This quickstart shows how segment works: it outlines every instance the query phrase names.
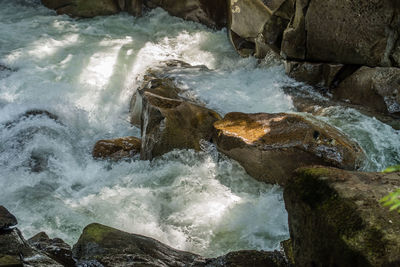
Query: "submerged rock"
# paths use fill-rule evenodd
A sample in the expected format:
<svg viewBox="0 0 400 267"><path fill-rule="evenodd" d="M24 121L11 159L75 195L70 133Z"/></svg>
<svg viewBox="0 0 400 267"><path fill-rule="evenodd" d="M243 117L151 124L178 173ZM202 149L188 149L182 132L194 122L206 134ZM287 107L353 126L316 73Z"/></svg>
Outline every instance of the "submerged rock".
<svg viewBox="0 0 400 267"><path fill-rule="evenodd" d="M88 18L98 16L118 14L120 11L117 1L113 0L41 0L43 5L49 8L57 11L57 14L66 14L70 16L77 17L84 17Z"/></svg>
<svg viewBox="0 0 400 267"><path fill-rule="evenodd" d="M201 257L191 253L176 250L161 243L154 239L138 235L128 233L99 224L90 224L84 229L82 234L73 249L74 255L78 261L96 261L105 267L112 266L182 266L194 262Z"/></svg>
<svg viewBox="0 0 400 267"><path fill-rule="evenodd" d="M293 244L293 249L296 266L400 266L400 214L396 212L391 212L380 204L379 200L394 189L400 187L400 173L385 174L381 173L350 172L333 168L321 167L308 167L297 170L287 184L284 190L285 205L288 212L290 233Z"/></svg>
<svg viewBox="0 0 400 267"><path fill-rule="evenodd" d="M142 136L141 159L148 160L161 155L175 149L191 149L200 150L200 142L203 140L210 141L212 137L213 127L213 123L221 118L219 114L214 111L187 101L168 98L146 91L141 95L142 99L143 107L141 116L142 120L141 130Z"/></svg>
<svg viewBox="0 0 400 267"><path fill-rule="evenodd" d="M333 64L317 63L305 62L289 61L285 61L285 66L286 74L292 78L298 81L304 82L308 84L313 86L326 87L331 87L334 83L335 79L344 66L341 64Z"/></svg>
<svg viewBox="0 0 400 267"><path fill-rule="evenodd" d="M221 28L226 26L227 12L227 5L226 0L159 0L144 0L145 5L150 8L161 7L172 15L188 20L201 23L214 28Z"/></svg>
<svg viewBox="0 0 400 267"><path fill-rule="evenodd" d="M140 153L141 141L139 138L133 137L124 137L110 140L101 140L96 143L93 149L92 154L94 158L102 159L106 159L119 160L126 158L130 158Z"/></svg>
<svg viewBox="0 0 400 267"><path fill-rule="evenodd" d="M17 220L14 215L11 214L4 206L0 206L0 231L11 227L17 225Z"/></svg>
<svg viewBox="0 0 400 267"><path fill-rule="evenodd" d="M75 262L72 257L72 252L71 247L67 244L61 239L57 238L51 239L48 236L45 232L41 232L29 239L28 242L34 247L48 255L48 256L64 266L71 267L75 266Z"/></svg>
<svg viewBox="0 0 400 267"><path fill-rule="evenodd" d="M244 167L249 174L258 179L265 182L285 185L292 171L299 167L314 164L333 166L351 170L358 169L364 158L364 153L358 144L352 141L339 131L323 122L294 114L272 114L260 113L256 114L230 113L221 120L214 123L215 133L213 140L219 151L236 160Z"/></svg>
<svg viewBox="0 0 400 267"><path fill-rule="evenodd" d="M377 112L395 114L400 115L400 68L390 68L378 67L374 68L366 67L362 67L342 82L341 82L337 88L333 89L333 94L336 99L347 100L354 104L357 104L368 107Z"/></svg>

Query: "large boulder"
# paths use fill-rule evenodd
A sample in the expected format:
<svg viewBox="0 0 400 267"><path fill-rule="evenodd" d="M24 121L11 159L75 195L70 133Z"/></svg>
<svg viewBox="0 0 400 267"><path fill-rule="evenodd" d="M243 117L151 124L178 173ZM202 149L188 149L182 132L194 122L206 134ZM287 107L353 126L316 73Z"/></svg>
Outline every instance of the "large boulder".
<svg viewBox="0 0 400 267"><path fill-rule="evenodd" d="M289 220L289 225L295 261L297 266L395 266L400 266L400 214L396 212L391 212L380 204L379 200L393 190L400 187L400 173L393 173L389 174L377 173L351 172L323 166L319 167L308 167L297 170L287 184L284 190L284 197Z"/></svg>
<svg viewBox="0 0 400 267"><path fill-rule="evenodd" d="M92 154L94 158L101 159L121 160L122 159L130 158L140 153L141 141L139 138L133 137L124 137L115 139L107 140L101 140L95 143Z"/></svg>
<svg viewBox="0 0 400 267"><path fill-rule="evenodd" d="M4 206L0 206L0 231L11 227L17 225L17 220L14 215L9 212Z"/></svg>
<svg viewBox="0 0 400 267"><path fill-rule="evenodd" d="M362 67L340 83L338 87L333 90L333 94L336 99L347 100L354 104L357 104L368 107L378 112L385 113L396 114L400 115L400 68L394 68L378 67L374 68L366 67Z"/></svg>
<svg viewBox="0 0 400 267"><path fill-rule="evenodd" d="M41 0L44 5L49 8L56 10L58 14L66 14L75 17L92 17L106 15L111 15L119 13L120 9L118 4L116 0Z"/></svg>
<svg viewBox="0 0 400 267"><path fill-rule="evenodd" d="M64 242L62 239L58 238L50 239L48 235L44 232L40 232L28 240L28 241L32 246L44 253L59 263L66 267L75 267L75 262L72 257L72 253L71 246Z"/></svg>
<svg viewBox="0 0 400 267"><path fill-rule="evenodd" d="M192 66L184 62L172 60L164 62L146 72L143 83L136 91L132 98L130 107L131 117L131 123L141 128L142 143L141 150L141 159L148 160L161 155L175 149L191 149L200 150L200 143L202 140L209 141L211 140L213 129L213 123L222 118L214 111L206 108L195 99L182 96L183 92L176 84L175 80L170 76L170 72L175 73L178 71L204 71L209 70L204 66Z"/></svg>
<svg viewBox="0 0 400 267"><path fill-rule="evenodd" d="M296 0L296 13L283 37L282 54L288 58L297 59L305 59L310 61L377 66L384 66L399 65L399 61L391 55L394 53L399 32L400 15L399 2L395 0L372 1L368 0L353 1L341 0Z"/></svg>
<svg viewBox="0 0 400 267"><path fill-rule="evenodd" d="M157 240L139 235L131 234L99 224L90 224L84 230L78 241L73 248L75 258L79 261L97 261L106 267L111 266L183 266L186 264L194 262L200 256L190 253L176 250L157 241Z"/></svg>
<svg viewBox="0 0 400 267"><path fill-rule="evenodd" d="M320 121L295 114L287 114L283 113L275 114L257 113L259 114L229 113L221 120L214 123L215 133L213 140L219 151L236 160L243 166L250 175L264 182L285 185L292 171L300 167L312 164L318 164L338 167L351 170L359 168L364 158L363 150L358 145L336 129Z"/></svg>
<svg viewBox="0 0 400 267"><path fill-rule="evenodd" d="M142 136L141 159L148 160L161 155L175 149L191 149L200 150L200 145L201 141L210 141L213 133L213 123L221 118L219 114L214 111L193 103L184 100L167 98L148 91L144 91L141 96L143 105L141 119L142 117L141 130Z"/></svg>
<svg viewBox="0 0 400 267"><path fill-rule="evenodd" d="M221 28L226 26L227 10L227 5L226 0L178 0L180 1L172 0L144 0L145 5L151 8L160 7L164 9L172 15L188 20L201 23L214 28Z"/></svg>

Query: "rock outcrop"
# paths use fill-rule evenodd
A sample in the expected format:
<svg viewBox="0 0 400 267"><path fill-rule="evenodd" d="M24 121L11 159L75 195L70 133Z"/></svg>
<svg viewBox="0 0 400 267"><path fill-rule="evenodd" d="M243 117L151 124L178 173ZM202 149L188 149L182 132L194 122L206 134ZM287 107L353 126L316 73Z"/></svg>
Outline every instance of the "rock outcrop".
<svg viewBox="0 0 400 267"><path fill-rule="evenodd" d="M297 266L400 266L400 214L396 212L391 212L380 204L379 200L394 189L400 187L400 173L392 173L388 174L376 173L350 172L333 168L321 167L308 167L297 170L287 184L284 190L285 203L289 218L289 225L295 261Z"/></svg>
<svg viewBox="0 0 400 267"><path fill-rule="evenodd" d="M94 158L101 159L121 160L122 159L131 158L140 153L141 143L141 139L134 137L124 137L115 139L107 140L101 140L95 143L92 154Z"/></svg>
<svg viewBox="0 0 400 267"><path fill-rule="evenodd" d="M31 245L59 263L66 267L75 267L75 262L72 257L72 251L70 246L61 239L59 238L50 239L45 232L41 232L32 237L28 241Z"/></svg>
<svg viewBox="0 0 400 267"><path fill-rule="evenodd" d="M374 68L366 67L362 67L340 83L338 87L332 90L333 92L334 98L342 100L348 100L352 103L368 107L375 111L388 114L395 114L400 115L400 68L390 68L378 67Z"/></svg>
<svg viewBox="0 0 400 267"><path fill-rule="evenodd" d="M318 164L352 170L359 168L364 156L362 149L354 142L350 140L343 134L334 128L320 121L294 114L272 114L260 113L256 114L230 113L221 120L214 123L215 133L213 140L219 151L236 160L243 166L250 175L264 182L285 185L292 171L300 167L312 164Z"/></svg>

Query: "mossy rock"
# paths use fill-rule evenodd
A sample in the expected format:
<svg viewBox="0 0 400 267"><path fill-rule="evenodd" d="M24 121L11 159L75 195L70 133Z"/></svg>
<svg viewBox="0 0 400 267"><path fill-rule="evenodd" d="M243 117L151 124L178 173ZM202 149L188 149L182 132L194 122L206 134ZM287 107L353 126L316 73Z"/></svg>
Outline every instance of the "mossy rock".
<svg viewBox="0 0 400 267"><path fill-rule="evenodd" d="M285 205L289 216L289 224L295 261L300 266L397 266L400 262L400 214L396 212L390 212L378 202L391 188L400 186L400 173L385 174L381 173L373 173L353 172L319 166L303 168L296 170L284 190Z"/></svg>
<svg viewBox="0 0 400 267"><path fill-rule="evenodd" d="M0 267L23 267L23 264L20 259L19 256L15 255L4 255L0 254Z"/></svg>

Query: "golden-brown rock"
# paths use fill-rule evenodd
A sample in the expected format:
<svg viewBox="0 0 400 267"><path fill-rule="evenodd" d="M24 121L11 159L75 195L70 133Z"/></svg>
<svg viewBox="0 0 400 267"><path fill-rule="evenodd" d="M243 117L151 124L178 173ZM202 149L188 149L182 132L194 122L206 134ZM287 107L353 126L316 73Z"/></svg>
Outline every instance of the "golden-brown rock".
<svg viewBox="0 0 400 267"><path fill-rule="evenodd" d="M364 156L362 149L354 142L334 128L320 121L293 114L272 114L260 113L256 114L230 113L221 120L214 123L215 133L213 140L221 152L238 161L250 175L262 181L285 185L292 171L299 167L314 164L333 166L353 170L359 168Z"/></svg>

